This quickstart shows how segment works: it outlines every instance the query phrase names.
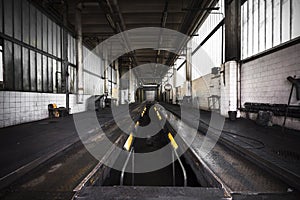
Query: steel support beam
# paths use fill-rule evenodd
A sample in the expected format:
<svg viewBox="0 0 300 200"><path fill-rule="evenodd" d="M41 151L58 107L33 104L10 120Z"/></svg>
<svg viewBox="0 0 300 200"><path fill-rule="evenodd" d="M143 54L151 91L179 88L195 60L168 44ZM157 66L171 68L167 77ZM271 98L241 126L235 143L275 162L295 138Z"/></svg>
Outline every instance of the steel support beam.
<svg viewBox="0 0 300 200"><path fill-rule="evenodd" d="M82 38L83 40L82 33L82 4L80 3L77 5L75 17L76 19L76 33L77 51L77 85L78 89L77 102L78 103L82 104L83 102L84 87L83 72L83 53Z"/></svg>
<svg viewBox="0 0 300 200"><path fill-rule="evenodd" d="M241 23L240 25L241 18L240 13L241 15L241 1L239 0L225 0L225 62L230 61L239 61L241 56L240 57L241 52L240 48L241 44Z"/></svg>
<svg viewBox="0 0 300 200"><path fill-rule="evenodd" d="M128 96L129 104L131 102L132 94L131 95L132 85L132 66L129 66L129 77L128 92Z"/></svg>
<svg viewBox="0 0 300 200"><path fill-rule="evenodd" d="M192 49L191 42L188 42L186 46L186 85L187 83L186 88L186 96L192 96L192 63L191 65L192 59Z"/></svg>
<svg viewBox="0 0 300 200"><path fill-rule="evenodd" d="M62 46L63 60L63 64L62 83L62 91L65 92L66 96L66 107L68 111L70 110L69 103L69 76L68 69L69 65L68 58L68 31L66 27L67 27L68 23L68 6L67 1L65 1L63 2L64 6L63 23L64 26L63 31L63 42Z"/></svg>
<svg viewBox="0 0 300 200"><path fill-rule="evenodd" d="M173 68L173 85L172 89L173 97L173 104L176 104L176 89L177 75L177 70L175 65Z"/></svg>
<svg viewBox="0 0 300 200"><path fill-rule="evenodd" d="M104 94L108 94L108 67L109 69L108 60L108 56L106 52L102 52L104 53L103 57L104 73Z"/></svg>
<svg viewBox="0 0 300 200"><path fill-rule="evenodd" d="M120 80L119 67L119 63L118 58L115 62L116 78L116 95L117 101L116 100L117 107L120 103Z"/></svg>

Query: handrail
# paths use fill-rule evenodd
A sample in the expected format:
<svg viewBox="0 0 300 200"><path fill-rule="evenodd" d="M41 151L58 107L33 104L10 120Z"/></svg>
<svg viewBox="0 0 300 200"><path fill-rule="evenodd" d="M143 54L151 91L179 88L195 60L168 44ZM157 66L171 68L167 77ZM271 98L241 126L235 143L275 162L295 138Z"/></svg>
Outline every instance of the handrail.
<svg viewBox="0 0 300 200"><path fill-rule="evenodd" d="M180 165L183 172L184 180L184 187L188 186L187 185L187 176L186 171L178 155L176 150L178 149L178 145L173 137L171 133L169 133L168 136L169 139L173 150L176 157ZM175 179L174 168L173 171L173 182ZM173 159L173 154L172 157ZM172 160L174 161L174 159ZM174 166L174 162L173 163ZM173 184L175 184L174 182Z"/></svg>
<svg viewBox="0 0 300 200"><path fill-rule="evenodd" d="M176 150L174 149L173 149L176 156L182 169L184 178L184 187L188 186L187 185L187 176L186 171L178 155Z"/></svg>
<svg viewBox="0 0 300 200"><path fill-rule="evenodd" d="M132 147L129 153L122 169L122 171L120 179L120 185L123 186L124 176L126 167L127 167L129 160L131 156L134 151L134 147L133 149Z"/></svg>

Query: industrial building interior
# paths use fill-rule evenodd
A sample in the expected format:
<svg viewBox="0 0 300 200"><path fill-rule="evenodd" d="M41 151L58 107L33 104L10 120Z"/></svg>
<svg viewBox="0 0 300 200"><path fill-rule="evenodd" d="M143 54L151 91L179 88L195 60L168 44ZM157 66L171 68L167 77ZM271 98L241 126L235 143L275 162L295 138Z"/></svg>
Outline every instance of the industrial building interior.
<svg viewBox="0 0 300 200"><path fill-rule="evenodd" d="M300 199L300 0L70 0L0 0L0 199L75 199L178 199L279 200L283 199L294 200Z"/></svg>

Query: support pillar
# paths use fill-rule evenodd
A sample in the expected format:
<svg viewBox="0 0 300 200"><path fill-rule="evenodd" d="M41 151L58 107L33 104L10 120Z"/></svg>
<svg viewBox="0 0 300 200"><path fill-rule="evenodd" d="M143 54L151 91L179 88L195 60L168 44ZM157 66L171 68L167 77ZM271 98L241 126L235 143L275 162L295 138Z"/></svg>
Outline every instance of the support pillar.
<svg viewBox="0 0 300 200"><path fill-rule="evenodd" d="M107 58L107 54L105 51L103 57L104 73L104 94L107 94L108 96L108 70L109 68Z"/></svg>
<svg viewBox="0 0 300 200"><path fill-rule="evenodd" d="M221 77L221 105L220 109L221 115L234 119L240 116L238 109L238 76L239 76L238 72L240 57L240 43L241 45L240 36L240 24L241 0L225 0L225 17L226 15L225 22L225 62L222 66L221 72L223 73Z"/></svg>
<svg viewBox="0 0 300 200"><path fill-rule="evenodd" d="M192 51L191 42L188 42L186 48L186 96L191 97L192 97L192 63L191 65L192 59Z"/></svg>
<svg viewBox="0 0 300 200"><path fill-rule="evenodd" d="M115 62L116 78L116 92L115 90L116 96L117 101L116 99L116 105L118 106L120 102L120 80L119 76L120 78L119 71L119 62L117 59Z"/></svg>
<svg viewBox="0 0 300 200"><path fill-rule="evenodd" d="M63 61L62 80L62 93L63 91L66 95L66 107L68 111L69 112L70 112L69 99L69 76L68 69L69 65L68 58L68 33L67 28L66 28L68 24L67 19L68 21L68 6L66 1L63 2L64 6L63 23L64 27L63 28L63 40L62 49Z"/></svg>
<svg viewBox="0 0 300 200"><path fill-rule="evenodd" d="M176 64L173 68L173 85L172 89L173 97L173 104L176 104L176 83L177 79L176 81L177 75L177 73Z"/></svg>
<svg viewBox="0 0 300 200"><path fill-rule="evenodd" d="M129 66L129 77L128 92L128 100L130 104L132 101L131 97L132 99L132 66Z"/></svg>
<svg viewBox="0 0 300 200"><path fill-rule="evenodd" d="M77 102L78 104L82 104L84 101L83 96L84 92L84 88L83 71L83 56L82 37L82 4L80 3L77 5L75 17L76 23L76 33L77 51L77 89L78 87Z"/></svg>

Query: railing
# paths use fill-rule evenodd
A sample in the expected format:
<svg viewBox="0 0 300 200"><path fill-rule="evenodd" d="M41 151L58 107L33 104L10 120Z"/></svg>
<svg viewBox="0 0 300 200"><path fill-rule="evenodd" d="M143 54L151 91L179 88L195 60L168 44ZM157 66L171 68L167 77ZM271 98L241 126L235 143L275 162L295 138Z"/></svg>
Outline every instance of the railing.
<svg viewBox="0 0 300 200"><path fill-rule="evenodd" d="M187 185L187 176L186 171L182 162L177 152L178 146L176 142L170 132L168 135L169 140L170 140L173 151L172 152L172 159L173 175L173 185L175 186L176 181L175 178L175 160L174 155L175 155L181 167L183 173L184 183L184 187L188 186Z"/></svg>
<svg viewBox="0 0 300 200"><path fill-rule="evenodd" d="M122 169L120 180L120 185L123 186L124 182L124 177L126 168L128 164L129 160L132 154L132 185L134 185L134 148L131 148L130 152L129 153Z"/></svg>

